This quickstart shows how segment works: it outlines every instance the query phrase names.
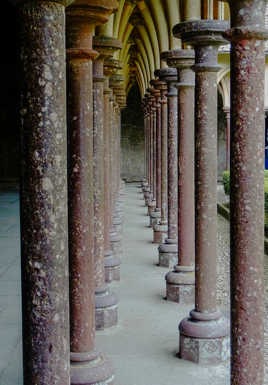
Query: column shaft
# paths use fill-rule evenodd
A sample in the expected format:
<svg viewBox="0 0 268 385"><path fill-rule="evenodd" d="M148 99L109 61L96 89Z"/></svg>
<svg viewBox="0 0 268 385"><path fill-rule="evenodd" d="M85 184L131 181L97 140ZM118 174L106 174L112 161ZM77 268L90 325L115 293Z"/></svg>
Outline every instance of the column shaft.
<svg viewBox="0 0 268 385"><path fill-rule="evenodd" d="M161 90L161 224L166 226L167 222L168 209L167 202L167 193L168 189L167 178L167 158L168 134L167 130L168 120L167 95L167 88L164 82L163 88Z"/></svg>
<svg viewBox="0 0 268 385"><path fill-rule="evenodd" d="M194 70L196 74L195 79L195 199L195 260L196 264L195 275L196 282L195 291L195 308L190 312L190 317L183 320L180 324L180 357L200 363L216 363L227 359L227 352L225 348L227 343L228 329L227 321L217 309L216 283L217 271L217 145L217 72L220 68L217 63L218 46L225 43L222 34L228 26L227 22L212 20L203 20L181 23L174 27L175 36L182 37L184 42L195 46L195 63ZM190 347L192 343L197 347L195 353ZM184 256L186 264L190 260ZM209 353L213 345L213 354Z"/></svg>
<svg viewBox="0 0 268 385"><path fill-rule="evenodd" d="M19 6L18 12L20 24L22 75L21 134L21 155L22 159L21 182L21 243L23 334L23 363L24 385L45 385L55 383L62 385L68 385L70 380L69 316L68 263L67 189L66 113L65 30L65 10L62 2L51 2L27 1Z"/></svg>
<svg viewBox="0 0 268 385"><path fill-rule="evenodd" d="M177 193L178 173L177 162L178 140L177 134L178 120L178 113L177 90L175 87L175 82L168 82L168 239L177 240Z"/></svg>
<svg viewBox="0 0 268 385"><path fill-rule="evenodd" d="M194 93L195 75L192 69L195 55L194 50L173 50L166 54L166 59L169 66L177 68L178 76L178 81L177 85L178 93L178 155L177 159L178 175L178 232L177 236L178 242L178 259L173 271L166 275L167 287L167 299L175 302L186 303L194 303L194 288L195 276L194 272L195 258L195 230L194 226L195 222L194 199L194 130Z"/></svg>
<svg viewBox="0 0 268 385"><path fill-rule="evenodd" d="M168 225L167 238L164 243L159 246L159 265L165 267L173 267L177 262L177 174L178 176L177 167L177 129L178 125L177 118L177 90L175 86L177 79L177 71L173 68L165 68L158 71L159 78L167 84L168 91L167 96L167 139L168 143L167 148L168 153L167 160L167 177L168 221ZM165 52L161 54L162 59L166 60L166 54Z"/></svg>
<svg viewBox="0 0 268 385"><path fill-rule="evenodd" d="M232 45L231 50L231 177L230 190L231 240L231 313L232 317L231 340L231 385L262 385L264 380L264 363L263 350L264 332L263 328L264 316L263 262L264 252L264 224L263 220L264 210L264 177L263 173L264 167L264 78L265 64L264 41L268 36L264 23L266 1L231 1L231 29L226 33L226 37L231 40Z"/></svg>
<svg viewBox="0 0 268 385"><path fill-rule="evenodd" d="M71 343L71 384L84 384L113 383L113 373L109 362L95 350L95 281L94 234L96 230L95 225L94 197L95 192L94 185L97 174L94 164L96 157L96 140L102 140L102 132L98 133L100 138L96 138L93 122L93 107L92 60L98 55L92 48L92 40L96 24L104 21L113 10L112 2L103 2L98 9L88 0L84 5L82 13L78 2L68 8L67 17L68 90L69 156L69 234L70 268ZM96 280L99 284L99 276Z"/></svg>
<svg viewBox="0 0 268 385"><path fill-rule="evenodd" d="M94 103L93 112L93 142L94 164L93 169L94 191L94 246L95 268L95 282L96 290L103 290L104 286L104 138L103 134L104 124L104 99L103 95L104 89L103 59L96 59L93 65L93 105Z"/></svg>

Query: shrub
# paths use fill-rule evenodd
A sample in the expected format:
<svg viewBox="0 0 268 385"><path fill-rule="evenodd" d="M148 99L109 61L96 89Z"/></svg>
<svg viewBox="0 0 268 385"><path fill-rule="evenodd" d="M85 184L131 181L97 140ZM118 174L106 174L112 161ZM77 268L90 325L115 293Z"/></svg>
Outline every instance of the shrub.
<svg viewBox="0 0 268 385"><path fill-rule="evenodd" d="M225 193L227 195L231 194L230 193L230 172L228 171L224 171L222 175L223 179L222 179Z"/></svg>

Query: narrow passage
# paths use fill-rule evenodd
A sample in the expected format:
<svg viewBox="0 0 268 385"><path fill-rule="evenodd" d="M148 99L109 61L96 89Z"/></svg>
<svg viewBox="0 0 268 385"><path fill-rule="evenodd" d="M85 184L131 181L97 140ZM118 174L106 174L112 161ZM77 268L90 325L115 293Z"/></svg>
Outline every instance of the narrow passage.
<svg viewBox="0 0 268 385"><path fill-rule="evenodd" d="M115 367L117 385L218 385L229 385L229 372L228 363L212 367L203 367L190 362L182 361L176 357L179 344L178 322L187 315L194 306L184 306L164 300L165 292L165 275L169 270L157 266L158 256L157 246L152 243L152 229L148 228L149 218L146 214L147 209L144 204L144 199L138 184L127 184L124 208L124 221L123 254L121 268L121 282L112 286L119 294L119 324L112 329L97 333L97 344L99 348L110 356ZM219 272L221 276L218 291L223 292L218 301L223 305L227 302L227 292L228 282L223 274L228 269L224 265ZM228 230L228 222L219 217L220 225L224 232L219 238L219 244L225 249L221 254L223 260L226 256L226 238Z"/></svg>

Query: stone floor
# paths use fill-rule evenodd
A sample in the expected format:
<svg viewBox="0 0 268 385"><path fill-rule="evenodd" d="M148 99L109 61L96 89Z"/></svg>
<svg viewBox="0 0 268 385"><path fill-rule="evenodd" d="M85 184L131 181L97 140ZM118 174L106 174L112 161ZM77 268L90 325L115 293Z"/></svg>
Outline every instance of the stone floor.
<svg viewBox="0 0 268 385"><path fill-rule="evenodd" d="M157 266L157 247L152 244L152 231L148 226L148 219L143 199L137 184L130 184L126 186L124 239L123 246L124 250L121 268L121 283L112 284L113 289L119 294L120 298L119 316L120 320L118 326L97 334L96 340L98 348L111 358L115 367L116 377L115 385L172 385L176 384L185 385L229 385L229 368L228 363L217 366L205 367L181 360L176 357L179 339L178 330L178 322L187 315L193 306L183 306L164 300L165 292L165 282L164 277L167 270ZM0 349L0 385L22 385L21 342L20 268L19 251L19 205L18 194L14 192L0 193ZM218 217L218 258L220 262L218 272L218 303L224 313L228 316L228 294L229 290L228 273L229 269L228 262L229 224L225 219ZM266 286L268 289L268 271L266 258ZM267 337L266 339L266 356L268 361Z"/></svg>

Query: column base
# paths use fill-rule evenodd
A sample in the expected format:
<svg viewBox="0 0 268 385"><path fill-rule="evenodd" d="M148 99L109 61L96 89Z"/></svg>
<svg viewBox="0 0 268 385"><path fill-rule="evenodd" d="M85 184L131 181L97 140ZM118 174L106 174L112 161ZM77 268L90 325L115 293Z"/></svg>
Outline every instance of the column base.
<svg viewBox="0 0 268 385"><path fill-rule="evenodd" d="M200 313L193 311L190 314L190 318L186 318L179 324L180 336L180 344L179 357L182 359L205 365L210 364L218 364L225 361L229 358L229 346L230 344L228 320L221 316L220 312L214 313L215 314Z"/></svg>
<svg viewBox="0 0 268 385"><path fill-rule="evenodd" d="M156 224L154 227L154 232L153 243L155 243L160 244L164 242L167 236L168 227L167 224L163 224L159 223L161 224Z"/></svg>
<svg viewBox="0 0 268 385"><path fill-rule="evenodd" d="M159 222L161 218L161 211L159 209L155 209L155 210L151 212L150 219L150 227L154 227L155 225L159 224Z"/></svg>
<svg viewBox="0 0 268 385"><path fill-rule="evenodd" d="M111 250L109 253L105 254L104 259L105 277L105 281L106 283L110 283L113 281L120 281L120 258L113 254Z"/></svg>
<svg viewBox="0 0 268 385"><path fill-rule="evenodd" d="M166 300L174 302L184 304L194 304L195 300L195 272L193 266L179 266L174 266L174 270L166 274L165 278L166 280Z"/></svg>
<svg viewBox="0 0 268 385"><path fill-rule="evenodd" d="M177 264L178 260L178 248L177 241L175 240L168 240L168 238L165 242L158 247L159 255L159 266L164 267L171 268ZM168 243L170 242L175 242L173 243Z"/></svg>
<svg viewBox="0 0 268 385"><path fill-rule="evenodd" d="M110 241L111 249L114 255L116 255L119 259L122 255L122 238L118 233L114 232L112 234L111 232Z"/></svg>
<svg viewBox="0 0 268 385"><path fill-rule="evenodd" d="M96 330L102 330L116 325L118 321L118 300L117 296L106 287L95 291L95 326Z"/></svg>
<svg viewBox="0 0 268 385"><path fill-rule="evenodd" d="M120 216L118 215L119 216L114 216L112 220L112 226L115 233L120 234L122 233L122 221Z"/></svg>
<svg viewBox="0 0 268 385"><path fill-rule="evenodd" d="M152 212L155 210L156 204L155 200L150 200L148 203L148 215L151 216Z"/></svg>
<svg viewBox="0 0 268 385"><path fill-rule="evenodd" d="M90 353L71 353L71 385L114 385L114 372L110 361L103 355L95 351Z"/></svg>

